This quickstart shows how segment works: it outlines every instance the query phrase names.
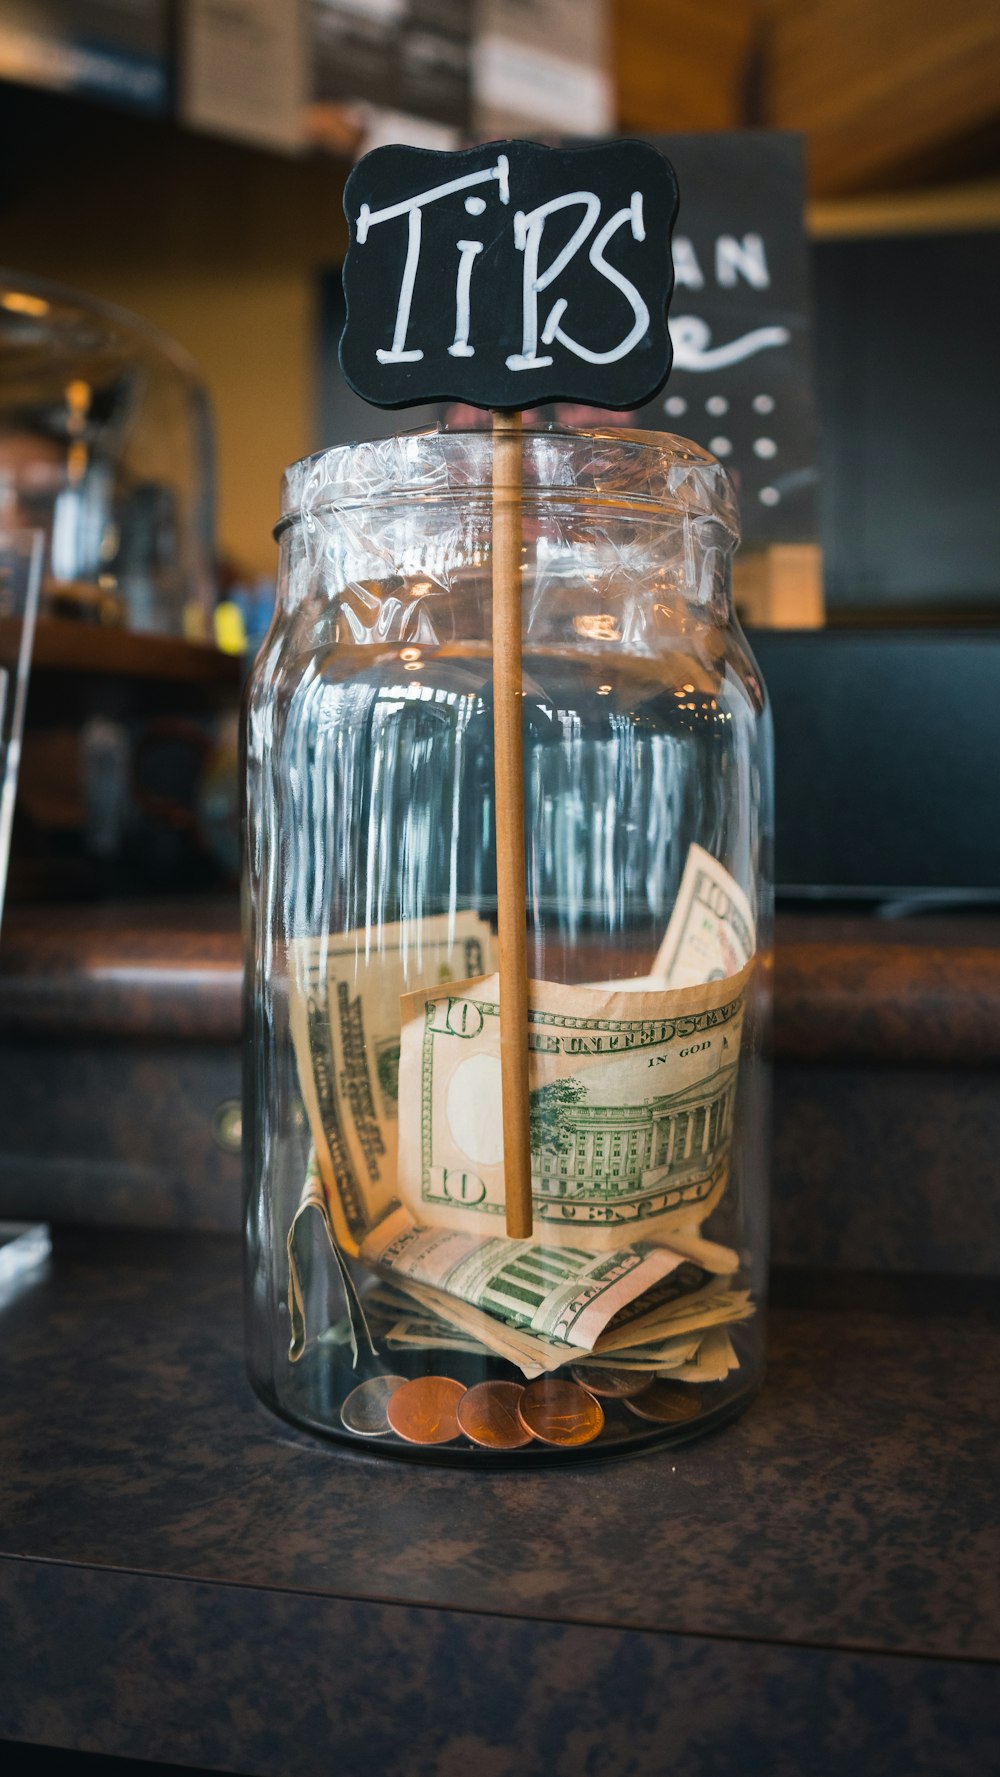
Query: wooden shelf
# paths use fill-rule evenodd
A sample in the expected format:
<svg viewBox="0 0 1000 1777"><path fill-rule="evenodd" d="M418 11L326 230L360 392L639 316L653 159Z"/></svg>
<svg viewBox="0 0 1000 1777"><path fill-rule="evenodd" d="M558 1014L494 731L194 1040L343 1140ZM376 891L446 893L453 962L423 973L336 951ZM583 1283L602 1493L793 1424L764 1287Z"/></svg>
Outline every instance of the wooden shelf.
<svg viewBox="0 0 1000 1777"><path fill-rule="evenodd" d="M240 660L222 653L215 646L170 636L153 635L74 622L66 619L41 617L37 623L31 673L44 672L99 675L125 678L237 687L240 679ZM0 619L0 663L15 660L20 624L9 619Z"/></svg>
<svg viewBox="0 0 1000 1777"><path fill-rule="evenodd" d="M914 190L866 194L858 197L818 199L807 205L806 220L809 235L815 239L848 238L871 236L973 232L1000 228L1000 178L995 177L968 182L937 185Z"/></svg>

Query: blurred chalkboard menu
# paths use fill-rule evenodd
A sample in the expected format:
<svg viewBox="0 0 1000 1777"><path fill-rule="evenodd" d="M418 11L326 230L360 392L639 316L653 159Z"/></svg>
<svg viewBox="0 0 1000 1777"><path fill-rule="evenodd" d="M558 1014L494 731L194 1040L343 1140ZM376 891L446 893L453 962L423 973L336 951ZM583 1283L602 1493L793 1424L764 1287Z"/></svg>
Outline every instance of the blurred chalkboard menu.
<svg viewBox="0 0 1000 1777"><path fill-rule="evenodd" d="M3 6L0 27L0 78L111 101L144 111L159 113L167 109L170 93L170 24L168 0L89 0L85 6L78 0L18 0L17 5Z"/></svg>
<svg viewBox="0 0 1000 1777"><path fill-rule="evenodd" d="M312 0L309 8L312 95L307 128L311 138L351 153L394 137L393 123L405 138L438 148L452 147L470 122L470 44L472 12L467 0L366 0ZM384 115L381 125L373 123L372 111Z"/></svg>
<svg viewBox="0 0 1000 1777"><path fill-rule="evenodd" d="M817 432L811 340L812 323L808 254L803 223L804 174L802 137L786 133L749 131L736 134L679 135L653 139L674 163L680 191L680 209L674 236L675 289L669 315L675 363L665 392L636 418L636 423L679 431L711 450L733 475L740 497L745 543L813 541L817 534Z"/></svg>
<svg viewBox="0 0 1000 1777"><path fill-rule="evenodd" d="M525 416L525 420L554 420L565 425L611 424L677 432L711 449L725 464L739 487L746 544L813 541L817 533L816 432L808 261L803 226L802 138L784 133L755 131L736 134L682 135L654 139L675 166L680 190L680 211L674 234L675 289L669 316L675 364L665 390L639 412L619 414L567 402ZM339 268L324 275L322 297L320 446L381 435L392 429L385 418L350 392L337 365L337 346L345 318ZM458 404L409 409L408 426L443 420L454 426L488 425L488 416Z"/></svg>

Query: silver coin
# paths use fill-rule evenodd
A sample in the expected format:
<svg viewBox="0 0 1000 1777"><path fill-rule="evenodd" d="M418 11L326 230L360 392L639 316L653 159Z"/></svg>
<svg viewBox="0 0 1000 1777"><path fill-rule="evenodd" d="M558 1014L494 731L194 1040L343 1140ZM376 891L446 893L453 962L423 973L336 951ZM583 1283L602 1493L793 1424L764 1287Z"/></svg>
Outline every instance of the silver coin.
<svg viewBox="0 0 1000 1777"><path fill-rule="evenodd" d="M379 1437L388 1435L391 1429L386 1411L389 1400L406 1379L400 1375L378 1376L361 1384L348 1395L341 1406L341 1420L346 1430L363 1437Z"/></svg>

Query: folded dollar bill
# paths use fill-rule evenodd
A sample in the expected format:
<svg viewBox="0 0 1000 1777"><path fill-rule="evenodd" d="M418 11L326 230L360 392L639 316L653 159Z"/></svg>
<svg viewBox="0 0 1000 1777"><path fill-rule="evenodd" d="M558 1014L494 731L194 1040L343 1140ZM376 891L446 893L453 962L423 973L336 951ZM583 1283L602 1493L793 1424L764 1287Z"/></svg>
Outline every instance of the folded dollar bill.
<svg viewBox="0 0 1000 1777"><path fill-rule="evenodd" d="M677 899L662 943L651 972L652 978L662 978L669 986L678 988L725 978L737 974L753 956L756 943L754 914L747 896L723 865L699 845L690 845Z"/></svg>
<svg viewBox="0 0 1000 1777"><path fill-rule="evenodd" d="M755 953L756 937L754 914L748 898L730 872L703 848L693 843L688 850L680 886L669 924L650 972L645 976L597 983L593 985L636 992L698 985L738 974Z"/></svg>
<svg viewBox="0 0 1000 1777"><path fill-rule="evenodd" d="M533 1215L538 1236L548 1244L608 1252L637 1240L669 1242L672 1230L696 1228L722 1196L727 1181L741 1039L751 963L736 976L693 988L635 993L535 982L529 984L529 1058ZM505 1212L501 1099L499 976L408 993L401 1002L397 1192L416 1223L486 1235L502 1231Z"/></svg>
<svg viewBox="0 0 1000 1777"><path fill-rule="evenodd" d="M337 1246L346 1254L356 1257L364 1237L395 1201L401 994L421 986L438 985L490 970L495 963L495 938L486 919L469 910L391 925L292 941L289 950L289 1014L300 1085Z"/></svg>
<svg viewBox="0 0 1000 1777"><path fill-rule="evenodd" d="M301 1090L314 1144L303 1194L287 1237L293 1358L305 1348L306 1278L316 1255L302 1240L317 1211L350 1300L354 1286L346 1261L379 1245L400 1198L420 1233L447 1229L502 1252L504 1210L495 939L487 920L473 911L459 911L401 924L292 941L289 950L289 1012ZM538 1243L587 1260L603 1256L615 1274L616 1253L657 1242L705 1272L726 1278L738 1269L738 1254L703 1237L699 1226L725 1192L744 1007L754 943L753 911L739 886L716 859L692 846L668 930L649 977L595 987L532 984L530 1044L533 1199ZM443 1303L453 1335L478 1342L534 1374L563 1362L566 1343L535 1326L506 1317L493 1300L464 1299L407 1276L399 1293L412 1306L418 1289L430 1314ZM657 1298L646 1283L606 1320L620 1336L630 1317L658 1327ZM364 1311L356 1301L351 1316L363 1326Z"/></svg>
<svg viewBox="0 0 1000 1777"><path fill-rule="evenodd" d="M716 1327L708 1330L699 1342L697 1350L690 1359L672 1370L671 1375L676 1380L693 1383L705 1383L723 1381L734 1370L740 1369L739 1361L726 1327Z"/></svg>
<svg viewBox="0 0 1000 1777"><path fill-rule="evenodd" d="M549 1247L537 1240L512 1240L502 1235L491 1238L443 1227L420 1228L402 1207L368 1236L362 1248L362 1260L380 1272L428 1285L491 1314L494 1318L557 1343L592 1351L602 1333L638 1298L651 1302L654 1285L664 1294L663 1280L677 1272L669 1290L670 1298L704 1286L708 1274L665 1247L625 1248L599 1253Z"/></svg>

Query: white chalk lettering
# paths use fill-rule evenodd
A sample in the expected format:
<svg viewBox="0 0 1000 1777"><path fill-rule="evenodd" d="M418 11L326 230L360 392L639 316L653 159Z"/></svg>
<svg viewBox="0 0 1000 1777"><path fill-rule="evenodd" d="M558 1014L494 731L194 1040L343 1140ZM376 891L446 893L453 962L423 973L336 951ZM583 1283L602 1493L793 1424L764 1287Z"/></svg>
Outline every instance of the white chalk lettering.
<svg viewBox="0 0 1000 1777"><path fill-rule="evenodd" d="M543 343L549 344L556 338L576 356L589 363L600 364L615 362L627 354L645 333L649 322L649 309L635 286L604 258L604 250L613 236L626 222L630 224L633 238L640 242L645 239L641 193L633 193L630 205L614 214L601 228L590 249L589 260L596 270L623 293L633 311L634 320L632 329L616 346L601 352L595 352L574 339L561 328L560 323L567 306L566 299L560 299L553 307L542 333Z"/></svg>
<svg viewBox="0 0 1000 1777"><path fill-rule="evenodd" d="M506 155L499 155L494 166L444 183L374 212L367 203L362 205L356 224L356 239L359 246L365 245L372 227L405 214L408 220L408 245L398 300L391 350L378 349L375 354L380 363L414 362L423 359L423 350L405 348L413 294L420 255L423 208L449 195L489 182L496 181L501 202L509 202L509 165ZM459 266L459 284L462 279L466 258L464 254ZM469 280L474 253L467 259ZM456 343L460 343L461 328L456 331Z"/></svg>
<svg viewBox="0 0 1000 1777"><path fill-rule="evenodd" d="M538 296L558 278L587 239L600 213L601 203L595 193L580 191L552 200L529 213L517 212L514 218L515 245L524 255L522 283L522 352L507 357L506 364L514 372L552 365L552 356L538 355ZM633 327L620 343L604 352L596 352L578 342L560 326L569 303L562 297L554 303L541 330L541 344L550 345L556 340L577 357L594 364L614 362L626 355L645 333L650 313L636 286L605 259L604 250L617 230L629 222L634 240L645 240L642 194L634 192L629 206L615 213L599 231L591 245L588 257L597 271L623 293L633 310ZM539 273L539 257L545 225L550 216L570 206L582 206L585 212L572 235L544 272Z"/></svg>
<svg viewBox="0 0 1000 1777"><path fill-rule="evenodd" d="M672 250L675 280L677 285L698 290L704 288L705 280L693 245L689 238L679 236L674 238Z"/></svg>
<svg viewBox="0 0 1000 1777"><path fill-rule="evenodd" d="M518 371L548 366L554 362L551 356L538 356L538 296L565 268L589 234L600 212L600 200L592 193L576 192L549 201L528 214L518 210L514 217L514 244L524 255L522 286L522 351L506 358L507 368ZM585 214L568 241L543 274L538 274L538 259L545 223L549 216L569 207L584 206Z"/></svg>
<svg viewBox="0 0 1000 1777"><path fill-rule="evenodd" d="M521 347L504 361L511 372L538 369L553 365L550 349L556 341L572 356L593 365L610 365L626 357L649 331L650 311L637 285L608 258L609 247L621 230L628 230L636 243L646 239L643 193L633 190L628 203L601 222L602 199L593 191L577 190L553 198L526 212L519 208L513 215L513 248L521 254ZM495 183L501 203L510 203L510 171L506 155L500 154L493 166L445 182L376 210L362 203L355 226L356 244L362 248L376 226L406 217L407 239L390 346L375 348L375 356L381 365L419 362L426 355L418 340L410 340L414 295L421 268L424 210L441 200L461 192L466 215L482 216L487 203L469 189ZM555 291L547 313L539 305L543 293L553 287L584 247L592 270L621 295L633 319L616 343L597 349L575 337L565 322L573 295L558 296ZM456 239L458 261L455 277L455 328L448 354L456 358L473 358L472 283L476 261L486 249L486 239ZM572 216L558 233L562 243L545 264L547 226L551 217L576 210L580 213L567 240L564 234ZM688 241L685 280L701 288L705 280Z"/></svg>
<svg viewBox="0 0 1000 1777"><path fill-rule="evenodd" d="M673 349L674 369L701 372L717 370L741 361L763 350L786 345L792 336L785 326L777 325L760 327L727 344L710 347L711 329L702 319L692 315L670 318L669 328Z"/></svg>
<svg viewBox="0 0 1000 1777"><path fill-rule="evenodd" d="M408 215L408 246L398 302L392 348L388 351L379 348L375 354L381 363L420 361L423 357L423 351L419 349L405 350L405 343L409 322L410 311L420 253L422 222L420 207L412 207Z"/></svg>
<svg viewBox="0 0 1000 1777"><path fill-rule="evenodd" d="M756 233L747 233L741 241L730 235L719 235L716 244L716 276L719 284L730 288L735 286L740 276L755 289L766 289L771 285L762 236Z"/></svg>
<svg viewBox="0 0 1000 1777"><path fill-rule="evenodd" d="M461 240L457 243L460 253L460 258L456 284L456 330L454 342L448 348L449 354L456 357L472 357L475 349L469 344L471 317L470 291L472 271L475 258L483 249L484 242Z"/></svg>

